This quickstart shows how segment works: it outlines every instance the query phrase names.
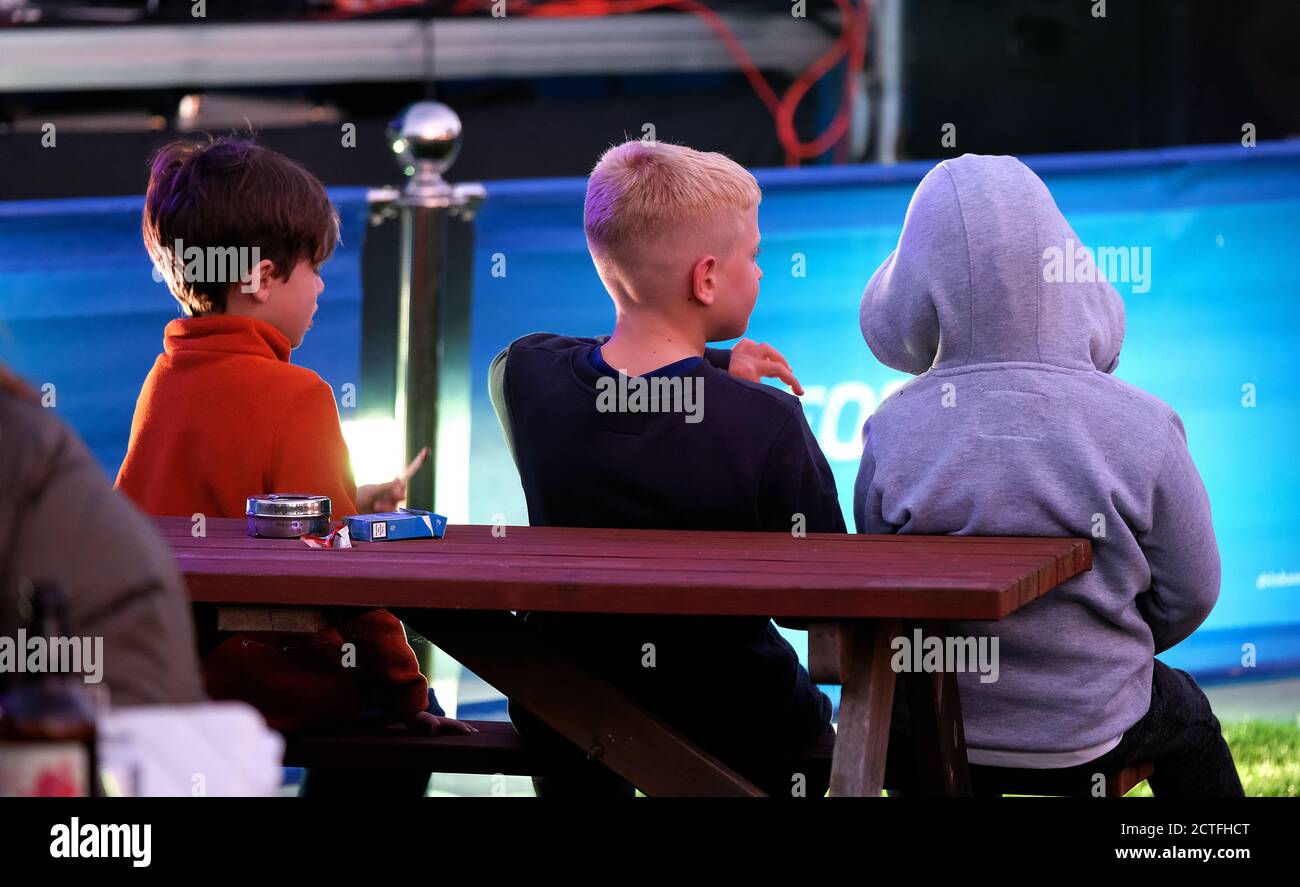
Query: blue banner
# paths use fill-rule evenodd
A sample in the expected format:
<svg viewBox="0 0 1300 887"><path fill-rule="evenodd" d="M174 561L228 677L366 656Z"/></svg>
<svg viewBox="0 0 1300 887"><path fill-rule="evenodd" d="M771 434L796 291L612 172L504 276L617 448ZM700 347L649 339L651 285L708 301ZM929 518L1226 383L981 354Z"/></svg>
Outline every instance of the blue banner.
<svg viewBox="0 0 1300 887"><path fill-rule="evenodd" d="M1025 159L1044 179L1085 245L1115 249L1108 257L1131 262L1116 284L1127 305L1127 334L1117 376L1162 398L1183 416L1191 449L1209 491L1223 562L1223 589L1218 606L1201 632L1162 658L1205 676L1248 675L1300 667L1300 461L1296 457L1300 394L1295 383L1300 350L1300 276L1293 264L1300 237L1300 142L1279 144ZM0 360L53 394L57 410L78 430L111 476L121 464L138 389L161 346L162 327L179 312L164 285L155 281L139 233L141 198L0 203ZM807 390L804 402L809 421L834 470L845 513L849 516L863 423L876 404L907 377L878 365L861 339L857 317L860 294L872 272L895 245L911 193L932 162L894 166L760 171L764 281L748 335L782 349ZM583 179L490 183L478 224L471 356L475 378L484 381L491 358L515 337L541 330L584 336L609 332L613 310L587 255L582 228ZM366 225L363 189L335 189L344 225L342 246L322 271L326 286L313 330L293 360L317 371L338 391L359 379L360 248ZM522 493L482 383L474 391L470 519L527 522ZM1242 669L1244 644L1254 644L1259 669Z"/></svg>

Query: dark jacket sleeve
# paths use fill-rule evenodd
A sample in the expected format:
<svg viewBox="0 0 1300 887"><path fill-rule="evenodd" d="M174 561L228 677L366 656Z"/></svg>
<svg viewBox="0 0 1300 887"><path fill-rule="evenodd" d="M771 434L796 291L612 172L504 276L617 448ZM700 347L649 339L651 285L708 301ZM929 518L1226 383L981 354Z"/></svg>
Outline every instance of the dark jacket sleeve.
<svg viewBox="0 0 1300 887"><path fill-rule="evenodd" d="M801 530L807 533L844 533L846 529L832 472L805 418L801 405L796 404L774 442L765 460L760 490L759 503L764 529L789 533Z"/></svg>
<svg viewBox="0 0 1300 887"><path fill-rule="evenodd" d="M801 405L796 404L767 457L761 486L759 502L765 529L789 533L801 530L806 533L845 533L846 529L832 472L806 420ZM776 622L785 628L807 630L807 620L780 617Z"/></svg>
<svg viewBox="0 0 1300 887"><path fill-rule="evenodd" d="M50 411L21 398L0 393L0 634L14 634L18 597L29 584L59 583L67 596L71 631L82 637L103 638L101 677L114 705L177 704L201 701L203 694L188 596L170 551L151 522L114 489L75 433Z"/></svg>
<svg viewBox="0 0 1300 887"><path fill-rule="evenodd" d="M510 348L509 346L497 354L490 365L488 383L489 396L503 434L506 445L513 461L517 462L514 443L512 421L511 421L506 384L507 363Z"/></svg>

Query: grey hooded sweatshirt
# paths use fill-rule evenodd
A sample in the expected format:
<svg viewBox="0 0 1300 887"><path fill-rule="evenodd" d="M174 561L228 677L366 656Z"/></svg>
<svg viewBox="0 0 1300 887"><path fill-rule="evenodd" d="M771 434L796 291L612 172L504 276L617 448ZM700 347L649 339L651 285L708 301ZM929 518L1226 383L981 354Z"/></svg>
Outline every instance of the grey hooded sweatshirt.
<svg viewBox="0 0 1300 887"><path fill-rule="evenodd" d="M1062 251L1080 242L1039 177L1013 157L968 155L938 164L920 183L909 206L898 246L871 278L861 302L860 323L867 345L882 364L918 376L881 404L867 422L854 508L858 533L1087 537L1093 541L1093 567L999 622L951 622L957 637L998 637L999 679L985 684L973 671L958 675L967 741L974 749L1050 753L1108 748L1149 709L1153 655L1182 641L1205 620L1219 595L1220 565L1207 494L1188 450L1183 424L1169 405L1113 376L1124 335L1124 303L1108 282L1057 282L1064 275L1044 274L1053 246ZM1093 265L1085 252L1072 257L1085 279Z"/></svg>

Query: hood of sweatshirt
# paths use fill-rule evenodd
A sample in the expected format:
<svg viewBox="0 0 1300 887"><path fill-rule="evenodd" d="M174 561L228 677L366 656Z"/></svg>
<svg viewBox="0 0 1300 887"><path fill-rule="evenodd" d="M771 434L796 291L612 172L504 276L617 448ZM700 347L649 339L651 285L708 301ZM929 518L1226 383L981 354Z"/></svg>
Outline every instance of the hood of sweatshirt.
<svg viewBox="0 0 1300 887"><path fill-rule="evenodd" d="M922 179L909 205L898 245L872 276L861 301L860 320L863 336L876 358L889 367L915 375L934 369L1003 362L1027 362L1111 373L1118 363L1125 321L1123 301L1112 285L1101 278L1090 251L1085 250L1042 181L1015 157L967 155L940 163ZM1044 274L1052 261L1074 264L1075 273Z"/></svg>

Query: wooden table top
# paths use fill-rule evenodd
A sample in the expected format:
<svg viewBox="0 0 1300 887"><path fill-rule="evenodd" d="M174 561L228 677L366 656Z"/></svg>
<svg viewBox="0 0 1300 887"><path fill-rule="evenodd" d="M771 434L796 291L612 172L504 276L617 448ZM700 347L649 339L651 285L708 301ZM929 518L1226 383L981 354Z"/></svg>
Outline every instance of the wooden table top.
<svg viewBox="0 0 1300 887"><path fill-rule="evenodd" d="M355 543L352 550L310 550L302 541L249 538L243 519L207 519L205 537L194 538L189 517L155 518L174 553L194 601L235 605L282 606L339 606L644 614L737 615L839 619L884 617L998 619L1091 566L1091 546L1087 539L811 534L801 538L784 533L507 527L503 536L494 536L491 525L451 525L442 540Z"/></svg>

